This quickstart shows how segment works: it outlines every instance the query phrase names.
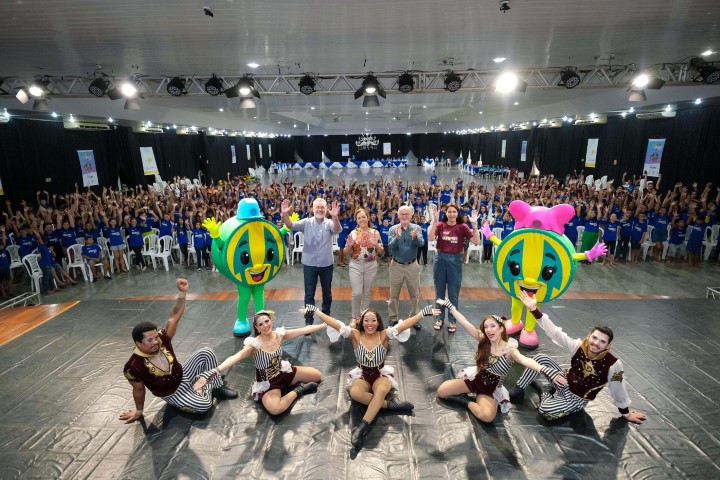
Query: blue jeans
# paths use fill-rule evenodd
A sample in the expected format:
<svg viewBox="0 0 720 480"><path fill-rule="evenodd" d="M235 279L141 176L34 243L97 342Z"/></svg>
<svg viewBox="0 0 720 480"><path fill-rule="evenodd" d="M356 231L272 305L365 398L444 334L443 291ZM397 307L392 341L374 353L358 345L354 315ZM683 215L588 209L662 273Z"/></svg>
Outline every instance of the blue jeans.
<svg viewBox="0 0 720 480"><path fill-rule="evenodd" d="M442 299L448 298L453 305L459 308L459 296L462 280L463 253L455 254L445 253L439 252L434 265L434 279L436 298ZM441 309L440 319L444 320L445 316L445 307L437 307ZM454 324L457 320L449 313L449 321Z"/></svg>
<svg viewBox="0 0 720 480"><path fill-rule="evenodd" d="M322 304L321 311L327 315L330 315L332 300L331 286L332 282L334 264L326 267L316 267L303 265L304 276L305 296L305 304L315 305L315 293L319 277L322 293ZM313 324L313 315L305 317L306 324Z"/></svg>

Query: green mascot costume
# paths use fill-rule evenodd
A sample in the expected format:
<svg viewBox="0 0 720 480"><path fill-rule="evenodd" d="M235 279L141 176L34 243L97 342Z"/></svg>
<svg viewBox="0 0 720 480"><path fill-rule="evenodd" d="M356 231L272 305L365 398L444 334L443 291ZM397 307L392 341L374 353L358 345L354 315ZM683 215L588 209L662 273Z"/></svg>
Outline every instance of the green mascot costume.
<svg viewBox="0 0 720 480"><path fill-rule="evenodd" d="M212 249L212 257L217 270L237 285L238 291L238 300L237 317L233 331L234 336L243 337L250 334L251 325L246 317L250 300L252 296L255 313L264 309L264 286L277 275L283 263L285 255L284 232L271 222L264 219L256 199L243 199L239 204L236 217L231 218L220 224L214 218L206 219L203 224L213 238Z"/></svg>

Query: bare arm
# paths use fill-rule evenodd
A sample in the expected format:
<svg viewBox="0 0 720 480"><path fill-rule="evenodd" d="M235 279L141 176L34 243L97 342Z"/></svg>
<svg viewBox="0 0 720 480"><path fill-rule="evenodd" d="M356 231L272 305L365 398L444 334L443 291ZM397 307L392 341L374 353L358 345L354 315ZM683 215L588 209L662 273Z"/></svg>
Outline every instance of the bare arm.
<svg viewBox="0 0 720 480"><path fill-rule="evenodd" d="M308 325L304 327L287 330L283 339L288 340L293 339L307 334L311 334L322 330L327 327L323 324L316 325Z"/></svg>
<svg viewBox="0 0 720 480"><path fill-rule="evenodd" d="M131 382L133 390L133 397L136 407L135 409L131 410L122 411L119 416L119 419L129 424L138 420L142 417L143 413L145 398L145 386L143 382L139 381Z"/></svg>
<svg viewBox="0 0 720 480"><path fill-rule="evenodd" d="M171 339L176 332L179 321L184 312L186 304L186 294L188 287L188 280L181 278L179 278L176 283L179 291L176 302L171 309L170 315L165 327L166 333Z"/></svg>

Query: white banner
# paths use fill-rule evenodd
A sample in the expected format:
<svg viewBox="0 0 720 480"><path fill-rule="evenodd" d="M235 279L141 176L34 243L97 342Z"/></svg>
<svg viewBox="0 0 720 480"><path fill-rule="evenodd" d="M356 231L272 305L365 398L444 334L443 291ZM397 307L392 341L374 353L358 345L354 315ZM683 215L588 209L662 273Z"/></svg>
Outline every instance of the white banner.
<svg viewBox="0 0 720 480"><path fill-rule="evenodd" d="M506 156L506 140L502 140L501 153L501 158L505 158Z"/></svg>
<svg viewBox="0 0 720 480"><path fill-rule="evenodd" d="M159 174L157 166L156 161L152 147L140 147L140 153L144 171L144 175L150 175Z"/></svg>
<svg viewBox="0 0 720 480"><path fill-rule="evenodd" d="M585 166L587 168L595 168L596 164L596 160L598 144L599 139L595 138L589 138L587 148Z"/></svg>
<svg viewBox="0 0 720 480"><path fill-rule="evenodd" d="M262 159L263 157L263 153L262 144L258 144L259 154L259 159Z"/></svg>
<svg viewBox="0 0 720 480"><path fill-rule="evenodd" d="M349 144L341 144L341 156L346 157L350 156L349 149Z"/></svg>
<svg viewBox="0 0 720 480"><path fill-rule="evenodd" d="M78 150L77 153L79 158L84 187L99 185L98 175L97 174L93 150Z"/></svg>
<svg viewBox="0 0 720 480"><path fill-rule="evenodd" d="M232 162L233 164L237 163L236 152L236 147L235 145L231 145L231 150Z"/></svg>
<svg viewBox="0 0 720 480"><path fill-rule="evenodd" d="M385 143L383 143L383 155L391 155L392 151L391 150L391 143L389 142Z"/></svg>
<svg viewBox="0 0 720 480"><path fill-rule="evenodd" d="M251 160L251 154L250 145L248 144L246 144L246 149L247 159L248 161Z"/></svg>
<svg viewBox="0 0 720 480"><path fill-rule="evenodd" d="M272 150L271 145L272 144L268 143L268 157L271 158L272 158Z"/></svg>

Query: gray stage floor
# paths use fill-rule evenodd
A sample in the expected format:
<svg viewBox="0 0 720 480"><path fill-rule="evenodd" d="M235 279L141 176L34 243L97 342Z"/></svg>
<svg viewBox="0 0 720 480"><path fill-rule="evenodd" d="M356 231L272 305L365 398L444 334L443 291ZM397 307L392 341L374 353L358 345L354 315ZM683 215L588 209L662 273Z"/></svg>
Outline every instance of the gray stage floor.
<svg viewBox="0 0 720 480"><path fill-rule="evenodd" d="M413 415L381 415L357 457L350 454L349 430L361 418L361 410L350 403L345 390L345 375L354 365L350 343L330 344L324 332L285 343L286 355L293 363L317 367L325 377L317 393L301 398L288 413L273 419L248 396L254 373L250 361L232 368L226 379L241 392L239 399L222 402L201 418L183 415L148 394L145 425L124 425L116 419L120 410L133 406L130 386L122 376L122 365L131 353L130 327L141 320L164 321L172 302L86 300L54 319L0 348L0 381L4 395L0 426L3 449L0 478L190 478L311 479L550 478L720 478L720 420L718 416L720 335L717 330L720 304L710 300L594 301L561 299L545 307L548 314L572 336L584 336L595 324L607 324L615 330L614 352L623 360L633 408L649 414L644 426L629 425L619 417L606 391L582 413L553 424L543 421L534 409L538 397L531 388L525 402L484 426L466 412L439 402L434 390L452 371L471 364L475 345L464 331L453 336L431 330L429 321L404 344L393 343L387 363L396 367L400 385L398 396L416 403ZM222 359L242 347L229 333L235 310L234 302L190 301L174 342L180 361L201 346L212 346ZM278 313L278 325L300 326L299 302L268 302ZM502 313L508 310L508 302L466 302L462 305L474 322L486 313ZM540 351L567 362L542 334ZM333 314L348 318L349 302L334 302ZM516 366L505 384L510 385L521 372ZM384 314L385 303L377 300L373 304Z"/></svg>

